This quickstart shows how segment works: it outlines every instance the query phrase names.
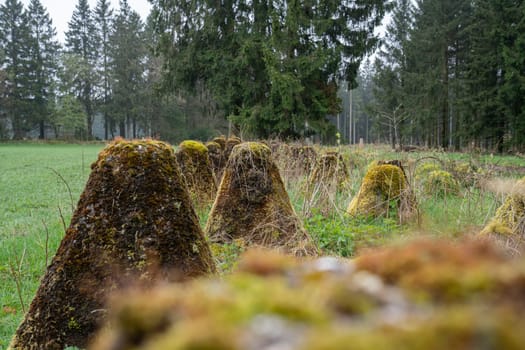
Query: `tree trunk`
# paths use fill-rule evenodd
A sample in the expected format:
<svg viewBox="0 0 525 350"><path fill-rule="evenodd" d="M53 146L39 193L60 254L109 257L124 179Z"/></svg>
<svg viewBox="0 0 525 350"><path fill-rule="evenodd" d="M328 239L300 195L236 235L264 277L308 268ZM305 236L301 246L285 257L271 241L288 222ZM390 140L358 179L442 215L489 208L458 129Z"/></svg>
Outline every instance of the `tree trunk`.
<svg viewBox="0 0 525 350"><path fill-rule="evenodd" d="M39 139L45 139L45 123L42 119L39 123Z"/></svg>
<svg viewBox="0 0 525 350"><path fill-rule="evenodd" d="M126 138L126 123L124 119L123 121L119 122L119 131L120 135L122 138Z"/></svg>
<svg viewBox="0 0 525 350"><path fill-rule="evenodd" d="M448 82L449 78L448 55L448 47L444 47L444 58L442 75L443 89L442 113L441 126L441 146L444 150L448 148L448 139L447 135L449 112L449 91Z"/></svg>

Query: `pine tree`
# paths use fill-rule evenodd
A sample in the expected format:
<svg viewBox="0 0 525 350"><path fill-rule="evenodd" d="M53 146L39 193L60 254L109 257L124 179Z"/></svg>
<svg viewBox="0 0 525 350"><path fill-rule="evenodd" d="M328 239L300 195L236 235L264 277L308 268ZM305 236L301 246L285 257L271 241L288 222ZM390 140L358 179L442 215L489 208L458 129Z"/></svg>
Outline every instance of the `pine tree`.
<svg viewBox="0 0 525 350"><path fill-rule="evenodd" d="M111 97L111 89L110 50L110 35L113 16L113 12L108 1L106 0L98 0L96 7L94 11L95 17L94 17L98 33L97 37L99 38L98 43L98 70L102 85L102 95L100 103L101 110L104 115L104 129L105 139L109 138L110 131L113 132L114 126L114 122L109 114L109 105Z"/></svg>
<svg viewBox="0 0 525 350"><path fill-rule="evenodd" d="M521 19L521 13L519 8L522 2L518 0L477 0L475 4L472 22L467 29L471 39L470 52L466 65L468 82L467 86L468 94L465 103L469 109L467 124L470 125L470 136L482 147L503 151L506 146L506 139L510 134L511 119L519 112L508 105L504 95L505 86L509 84L506 79L511 77L507 74L508 68L506 64L504 52L515 44L518 32L514 31Z"/></svg>
<svg viewBox="0 0 525 350"><path fill-rule="evenodd" d="M29 97L30 99L29 84L29 38L28 17L21 2L17 0L6 0L4 4L0 7L0 48L4 53L4 58L2 63L2 67L5 72L4 87L5 96L3 106L8 119L10 120L14 139L20 139L25 137L27 131L31 130L32 124L29 107Z"/></svg>
<svg viewBox="0 0 525 350"><path fill-rule="evenodd" d="M522 3L514 7L515 12L519 17L514 25L509 26L508 36L511 40L505 43L503 50L503 56L505 68L505 81L502 87L501 95L508 114L508 129L511 137L510 146L520 149L525 148L525 2L519 1Z"/></svg>
<svg viewBox="0 0 525 350"><path fill-rule="evenodd" d="M98 39L92 13L87 0L79 0L76 6L71 19L68 25L68 30L66 33L66 48L69 53L75 54L82 58L85 67L89 68L89 74L86 74L82 80L77 80L77 84L75 88L75 94L84 106L87 117L88 138L92 138L93 126L95 93L98 80L96 72L97 50L96 44Z"/></svg>
<svg viewBox="0 0 525 350"><path fill-rule="evenodd" d="M288 137L306 136L312 129L327 136L336 132L327 121L326 115L336 113L340 108L337 96L337 82L344 79L354 84L357 70L363 57L374 48L377 42L373 30L380 22L388 6L386 1L378 0L363 2L313 2L309 0L287 0L282 2L233 0L221 1L167 1L152 0L157 21L156 26L161 38L158 49L166 59L166 91L204 86L213 96L224 114L245 130L262 137L273 135Z"/></svg>
<svg viewBox="0 0 525 350"><path fill-rule="evenodd" d="M52 112L54 93L54 82L56 78L56 74L58 62L58 54L60 46L56 38L56 31L47 12L39 0L31 0L28 11L29 19L29 29L31 38L30 45L30 81L32 100L32 112L34 120L38 122L39 128L39 136L41 139L45 138L45 124Z"/></svg>
<svg viewBox="0 0 525 350"><path fill-rule="evenodd" d="M411 0L397 0L392 15L391 21L386 28L386 36L375 64L375 74L373 80L375 103L371 106L377 116L376 123L387 126L391 145L394 149L398 143L403 144L408 138L408 129L405 125L408 118L413 118L416 113L412 114L410 110L409 94L408 69L409 64L408 47L413 24L414 9Z"/></svg>
<svg viewBox="0 0 525 350"><path fill-rule="evenodd" d="M140 97L143 81L145 56L147 52L144 40L143 24L139 15L129 7L127 0L120 0L119 5L119 11L113 23L113 28L110 38L111 49L110 52L111 57L112 87L113 92L112 99L112 113L119 124L119 131L121 136L126 137L137 137L137 130L140 122L141 110ZM127 126L131 126L131 135L127 135Z"/></svg>

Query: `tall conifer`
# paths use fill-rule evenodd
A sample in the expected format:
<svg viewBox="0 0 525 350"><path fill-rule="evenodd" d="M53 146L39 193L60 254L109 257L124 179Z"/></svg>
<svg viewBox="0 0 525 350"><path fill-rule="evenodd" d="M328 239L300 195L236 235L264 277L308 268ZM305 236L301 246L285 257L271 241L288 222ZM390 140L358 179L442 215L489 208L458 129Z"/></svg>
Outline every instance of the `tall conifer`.
<svg viewBox="0 0 525 350"><path fill-rule="evenodd" d="M95 111L94 104L97 80L96 68L97 50L96 44L98 39L92 13L87 0L79 0L75 8L71 19L68 24L68 29L66 33L66 48L68 52L79 56L83 61L84 66L88 68L89 72L76 82L75 91L76 96L80 100L84 107L87 115L87 126L88 138L92 138L93 128L93 120Z"/></svg>
<svg viewBox="0 0 525 350"><path fill-rule="evenodd" d="M28 11L29 17L29 30L31 38L30 43L30 81L32 100L32 108L31 110L33 117L39 126L39 138L45 138L45 124L49 119L51 112L52 114L54 90L58 61L58 57L60 46L56 38L56 32L48 13L39 0L31 0Z"/></svg>
<svg viewBox="0 0 525 350"><path fill-rule="evenodd" d="M29 80L29 47L30 39L27 14L24 10L23 5L19 0L6 0L4 4L0 6L0 48L4 54L2 67L5 72L5 78L3 81L4 99L2 108L10 121L14 139L20 139L25 137L27 132L32 128L32 121L29 106L30 91Z"/></svg>

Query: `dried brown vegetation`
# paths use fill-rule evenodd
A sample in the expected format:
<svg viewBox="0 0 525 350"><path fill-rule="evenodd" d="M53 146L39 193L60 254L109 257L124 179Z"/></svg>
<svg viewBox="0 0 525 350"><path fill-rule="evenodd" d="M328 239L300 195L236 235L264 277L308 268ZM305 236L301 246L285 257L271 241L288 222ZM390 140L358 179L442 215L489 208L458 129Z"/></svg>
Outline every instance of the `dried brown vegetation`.
<svg viewBox="0 0 525 350"><path fill-rule="evenodd" d="M220 145L217 142L211 141L205 144L208 150L209 157L217 185L219 184L221 179L219 178L219 174L223 175L222 174L226 161L224 157L224 152Z"/></svg>
<svg viewBox="0 0 525 350"><path fill-rule="evenodd" d="M348 190L349 188L350 177L347 165L342 156L337 152L329 152L319 157L317 163L307 181L306 196L304 207L310 209L315 208L319 210L323 214L327 215L339 208L335 205L336 199L335 197L337 192ZM303 211L308 215L308 209Z"/></svg>

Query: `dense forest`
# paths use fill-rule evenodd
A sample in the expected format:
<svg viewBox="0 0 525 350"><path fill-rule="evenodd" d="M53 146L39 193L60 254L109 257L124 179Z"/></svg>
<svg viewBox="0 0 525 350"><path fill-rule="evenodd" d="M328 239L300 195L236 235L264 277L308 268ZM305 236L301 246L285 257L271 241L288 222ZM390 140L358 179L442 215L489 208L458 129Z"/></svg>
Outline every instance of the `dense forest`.
<svg viewBox="0 0 525 350"><path fill-rule="evenodd" d="M298 138L315 135L322 141L335 142L338 128L344 142L390 142L394 148L413 145L451 149L477 148L501 151L523 149L525 145L525 2L517 0L379 0L355 1L281 0L230 0L216 1L150 0L152 11L144 22L125 0L120 0L118 9L111 9L108 0L99 0L92 10L86 0L78 0L63 43L59 43L51 19L39 0L32 0L26 9L19 0L6 0L0 9L0 138L70 138L89 139L151 135L172 141L188 138L205 139L234 127L245 135L256 137Z"/></svg>
<svg viewBox="0 0 525 350"><path fill-rule="evenodd" d="M366 123L371 124L372 128L366 136L374 140L388 141L395 145L422 145L447 149L483 149L494 151L524 150L525 139L525 2L520 0L397 0L390 19L383 42L374 59L361 69L361 83L357 93L368 106L360 116L361 131Z"/></svg>

